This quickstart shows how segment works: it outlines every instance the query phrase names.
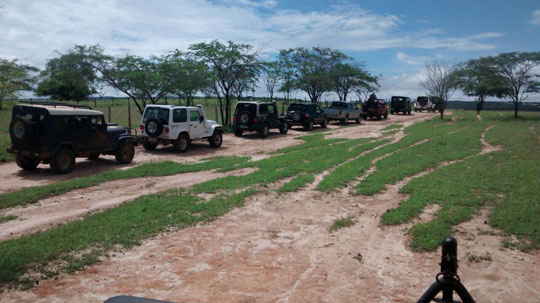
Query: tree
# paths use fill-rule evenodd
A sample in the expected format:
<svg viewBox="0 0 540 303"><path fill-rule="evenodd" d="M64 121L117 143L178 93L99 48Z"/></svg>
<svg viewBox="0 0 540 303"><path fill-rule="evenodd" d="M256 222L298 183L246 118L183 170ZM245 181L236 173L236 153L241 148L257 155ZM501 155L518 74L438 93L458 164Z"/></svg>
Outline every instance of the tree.
<svg viewBox="0 0 540 303"><path fill-rule="evenodd" d="M442 103L440 106L440 117L443 119L444 112L449 98L456 89L457 87L454 75L455 66L445 61L435 59L431 61L426 61L425 65L427 73L427 79L421 82L422 86L432 95L439 97Z"/></svg>
<svg viewBox="0 0 540 303"><path fill-rule="evenodd" d="M510 53L502 53L492 58L495 62L495 67L499 74L502 78L507 89L506 93L504 95L511 98L514 105L515 112L514 117L518 117L518 112L519 104L530 96L530 94L540 92L540 75L534 73L536 68L540 67L540 52L512 52Z"/></svg>
<svg viewBox="0 0 540 303"><path fill-rule="evenodd" d="M238 44L228 40L227 45L215 40L209 43L204 42L191 45L189 49L195 57L205 62L213 75L213 86L215 93L218 98L222 120L224 125L230 125L231 107L231 98L234 92L238 92L245 85L237 83L240 81L247 82L255 78L260 67L258 59L258 54L252 51L252 46L245 44Z"/></svg>
<svg viewBox="0 0 540 303"><path fill-rule="evenodd" d="M211 77L207 66L203 61L198 61L190 55L177 50L164 57L161 69L169 88L169 93L176 95L180 98L186 98L186 105L189 106L193 104L194 97L198 91L202 91L210 85Z"/></svg>
<svg viewBox="0 0 540 303"><path fill-rule="evenodd" d="M45 69L41 74L42 80L37 87L36 92L38 96L50 96L52 99L80 101L97 92L96 87L96 75L93 69L85 63L81 56L72 50L65 54L60 54L60 57L48 60Z"/></svg>
<svg viewBox="0 0 540 303"><path fill-rule="evenodd" d="M279 63L276 61L272 62L267 62L263 64L263 74L262 76L263 82L268 92L270 98L270 102L272 102L275 89L279 82L281 77L281 71L279 67Z"/></svg>
<svg viewBox="0 0 540 303"><path fill-rule="evenodd" d="M499 75L495 66L495 61L493 57L483 57L478 59L472 59L460 64L454 72L455 81L457 86L463 91L465 95L477 98L477 104L476 111L478 116L483 107L483 104L487 97L491 96L500 98L507 92L507 88L504 83L504 79Z"/></svg>
<svg viewBox="0 0 540 303"><path fill-rule="evenodd" d="M356 88L371 88L378 85L376 77L369 74L360 64L342 63L338 63L332 71L331 78L333 84L334 90L338 96L340 101L347 101L348 94Z"/></svg>
<svg viewBox="0 0 540 303"><path fill-rule="evenodd" d="M19 92L22 91L32 90L33 86L36 82L36 78L35 73L38 72L38 68L27 65L21 64L15 59L11 60L0 58L0 109L2 109L4 99L16 97Z"/></svg>
<svg viewBox="0 0 540 303"><path fill-rule="evenodd" d="M105 54L103 49L100 45L86 46L76 45L74 51L79 54L86 65L94 69L98 81L118 90L126 95L133 100L141 115L147 103L155 104L168 93L169 87L164 75L164 58L159 58L155 57L147 59L131 55L127 55L123 57L115 57Z"/></svg>
<svg viewBox="0 0 540 303"><path fill-rule="evenodd" d="M294 71L295 73L294 67L290 61L289 61L287 56L282 56L280 55L277 62L279 73L281 81L281 85L278 91L284 93L285 100L290 100L292 92L296 89L294 83Z"/></svg>
<svg viewBox="0 0 540 303"><path fill-rule="evenodd" d="M332 90L332 82L331 75L336 66L343 61L351 59L341 52L327 48L321 48L315 47L311 49L300 48L285 50L281 50L279 56L279 60L287 66L291 67L293 72L293 82L295 88L305 91L309 96L311 101L315 103L319 101L323 93L327 92Z"/></svg>

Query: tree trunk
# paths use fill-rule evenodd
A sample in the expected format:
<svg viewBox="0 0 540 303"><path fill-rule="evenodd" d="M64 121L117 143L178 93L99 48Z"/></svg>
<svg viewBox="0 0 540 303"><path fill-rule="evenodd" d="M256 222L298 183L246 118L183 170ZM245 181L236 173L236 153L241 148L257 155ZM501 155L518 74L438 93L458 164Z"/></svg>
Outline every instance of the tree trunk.
<svg viewBox="0 0 540 303"><path fill-rule="evenodd" d="M514 101L515 110L514 117L515 118L519 117L518 116L518 112L519 102Z"/></svg>

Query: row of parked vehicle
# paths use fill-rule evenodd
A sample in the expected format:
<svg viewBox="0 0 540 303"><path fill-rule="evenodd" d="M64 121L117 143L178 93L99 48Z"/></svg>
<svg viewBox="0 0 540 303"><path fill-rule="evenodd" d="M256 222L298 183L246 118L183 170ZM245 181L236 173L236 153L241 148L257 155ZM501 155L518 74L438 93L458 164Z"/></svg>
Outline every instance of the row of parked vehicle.
<svg viewBox="0 0 540 303"><path fill-rule="evenodd" d="M106 123L103 113L87 107L49 102L33 103L13 106L12 119L9 129L11 140L11 146L7 151L16 155L15 159L18 166L25 170L34 170L40 163L49 164L56 173L67 173L72 171L77 157L96 159L101 155L114 155L118 163L125 164L130 163L134 157L135 147L140 142L146 150L154 150L159 144L172 145L176 152L186 152L193 141L208 141L211 147L219 148L223 143L223 126L206 118L203 106L147 105L141 118L140 131L137 138L124 127L111 123ZM280 133L286 134L291 127L300 126L309 131L316 125L326 128L330 121L339 121L345 125L351 121L360 124L362 119L386 119L388 115L388 108L384 99L377 99L374 94L362 105L361 111L354 102L332 102L330 106L321 108L317 103L291 103L283 115L279 115L276 103L248 101L238 101L234 112L232 129L235 135L240 137L244 132L255 131L263 138L269 135L271 129L279 129ZM411 114L411 100L407 97L394 96L391 99L390 114ZM432 97L418 97L414 109L416 111L434 111L439 101Z"/></svg>

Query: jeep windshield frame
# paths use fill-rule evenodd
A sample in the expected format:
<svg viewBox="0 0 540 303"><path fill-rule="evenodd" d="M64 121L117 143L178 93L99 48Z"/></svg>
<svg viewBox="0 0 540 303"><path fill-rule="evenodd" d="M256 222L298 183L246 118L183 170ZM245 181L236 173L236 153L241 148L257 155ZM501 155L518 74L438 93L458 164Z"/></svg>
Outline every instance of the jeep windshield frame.
<svg viewBox="0 0 540 303"><path fill-rule="evenodd" d="M304 112L308 109L307 108L306 104L302 104L292 103L294 104L290 104L287 110L288 111L300 111Z"/></svg>

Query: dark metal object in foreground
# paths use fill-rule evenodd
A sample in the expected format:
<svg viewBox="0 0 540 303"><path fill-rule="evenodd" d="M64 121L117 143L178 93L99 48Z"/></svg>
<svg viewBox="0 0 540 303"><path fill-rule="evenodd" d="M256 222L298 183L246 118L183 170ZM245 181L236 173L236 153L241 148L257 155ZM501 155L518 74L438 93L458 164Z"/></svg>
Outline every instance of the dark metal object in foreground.
<svg viewBox="0 0 540 303"><path fill-rule="evenodd" d="M464 303L476 303L465 287L461 284L459 276L457 274L458 263L457 256L457 240L452 237L448 237L442 240L442 247L441 272L436 276L436 280L416 303L428 303L432 301L447 303L454 303L453 296L453 291L457 291L456 292ZM443 295L442 299L435 299L435 296L442 291Z"/></svg>
<svg viewBox="0 0 540 303"><path fill-rule="evenodd" d="M127 296L121 295L123 296L118 296L110 298L103 303L173 303L171 302L163 301L151 299L143 298L139 297Z"/></svg>

